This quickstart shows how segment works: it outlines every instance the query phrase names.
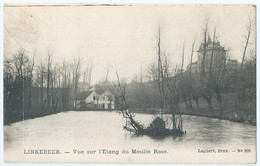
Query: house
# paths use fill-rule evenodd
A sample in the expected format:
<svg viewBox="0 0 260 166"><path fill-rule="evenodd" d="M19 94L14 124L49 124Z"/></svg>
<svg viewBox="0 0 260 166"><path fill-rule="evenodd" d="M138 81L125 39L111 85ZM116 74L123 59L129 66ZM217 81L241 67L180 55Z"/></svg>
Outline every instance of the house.
<svg viewBox="0 0 260 166"><path fill-rule="evenodd" d="M95 91L91 91L90 90L82 92L74 98L74 108L78 109L81 108L97 108L98 106L98 95Z"/></svg>
<svg viewBox="0 0 260 166"><path fill-rule="evenodd" d="M104 91L99 97L100 103L102 105L102 109L114 109L114 95L108 90Z"/></svg>
<svg viewBox="0 0 260 166"><path fill-rule="evenodd" d="M97 88L94 87L90 88L86 91L82 92L75 97L74 100L74 108L78 109L82 108L93 109L114 109L114 95L108 90L102 91L104 90L97 90L95 89Z"/></svg>

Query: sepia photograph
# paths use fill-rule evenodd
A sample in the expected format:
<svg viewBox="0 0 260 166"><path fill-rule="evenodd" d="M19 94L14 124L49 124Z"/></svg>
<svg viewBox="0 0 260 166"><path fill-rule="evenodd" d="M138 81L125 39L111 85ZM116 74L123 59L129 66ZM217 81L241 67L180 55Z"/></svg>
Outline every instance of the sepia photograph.
<svg viewBox="0 0 260 166"><path fill-rule="evenodd" d="M154 163L206 163L225 164L256 163L256 123L256 5L252 4L94 4L6 3L3 7L3 144L4 161L14 163L37 163L41 162L56 163Z"/></svg>

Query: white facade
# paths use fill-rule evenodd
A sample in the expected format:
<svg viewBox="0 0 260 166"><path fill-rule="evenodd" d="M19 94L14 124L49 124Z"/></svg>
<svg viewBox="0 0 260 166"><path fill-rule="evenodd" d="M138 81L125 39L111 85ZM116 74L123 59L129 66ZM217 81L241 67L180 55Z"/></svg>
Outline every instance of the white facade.
<svg viewBox="0 0 260 166"><path fill-rule="evenodd" d="M95 92L97 91L93 91L90 95L86 97L85 101L86 105L86 107L91 108L97 108L98 106L99 95Z"/></svg>
<svg viewBox="0 0 260 166"><path fill-rule="evenodd" d="M80 99L76 100L74 100L74 107L79 109L86 108L103 109L114 109L114 95L108 90L104 91L102 94L98 94L94 87L88 91L82 92Z"/></svg>
<svg viewBox="0 0 260 166"><path fill-rule="evenodd" d="M100 103L102 108L105 109L114 109L114 95L108 90L106 91L102 94L99 96L99 103Z"/></svg>

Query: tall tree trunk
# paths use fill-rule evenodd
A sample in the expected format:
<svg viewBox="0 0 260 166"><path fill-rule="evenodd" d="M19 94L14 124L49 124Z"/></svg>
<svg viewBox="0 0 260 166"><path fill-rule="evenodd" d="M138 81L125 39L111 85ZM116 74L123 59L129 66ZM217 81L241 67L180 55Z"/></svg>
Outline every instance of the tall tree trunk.
<svg viewBox="0 0 260 166"><path fill-rule="evenodd" d="M198 99L194 99L195 102L197 106L198 111L201 111L200 108Z"/></svg>
<svg viewBox="0 0 260 166"><path fill-rule="evenodd" d="M219 104L220 108L220 114L222 117L223 109L223 102L222 97L220 93L217 93L217 100Z"/></svg>
<svg viewBox="0 0 260 166"><path fill-rule="evenodd" d="M44 96L43 92L44 94L44 90L43 83L44 85L43 79L44 81L44 74L43 76L44 73L42 63L41 61L41 110L44 111Z"/></svg>
<svg viewBox="0 0 260 166"><path fill-rule="evenodd" d="M191 108L191 110L194 111L192 104L191 93L192 90L191 89L192 84L191 86L191 81L192 67L193 55L194 51L194 47L196 39L196 35L194 38L194 40L192 44L191 56L190 63L189 74L188 89L189 87L188 94L189 101Z"/></svg>
<svg viewBox="0 0 260 166"><path fill-rule="evenodd" d="M206 101L211 112L212 111L214 110L212 106L212 104L211 97L206 96L204 95L203 97Z"/></svg>
<svg viewBox="0 0 260 166"><path fill-rule="evenodd" d="M203 54L201 68L201 79L204 80L202 79L205 75L205 60L207 52L207 40L208 26L208 19L205 25L204 34L203 50Z"/></svg>
<svg viewBox="0 0 260 166"><path fill-rule="evenodd" d="M241 68L242 70L245 58L248 45L251 33L251 25L252 27L251 23L252 25L251 21L252 22L250 18L249 19L249 24L247 28L248 28L248 33L246 38L246 42L243 54L241 65Z"/></svg>

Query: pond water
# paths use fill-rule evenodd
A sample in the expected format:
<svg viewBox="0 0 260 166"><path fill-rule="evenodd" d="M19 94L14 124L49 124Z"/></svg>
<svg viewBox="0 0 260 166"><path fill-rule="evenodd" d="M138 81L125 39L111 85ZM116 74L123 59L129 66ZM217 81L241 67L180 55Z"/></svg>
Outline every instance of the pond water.
<svg viewBox="0 0 260 166"><path fill-rule="evenodd" d="M116 162L136 162L141 163L146 162L172 162L176 163L183 162L194 162L205 163L215 161L220 163L224 162L226 163L239 161L248 162L252 162L256 154L255 149L256 127L251 125L204 117L200 117L183 115L183 128L187 133L180 137L169 136L164 138L158 139L147 136L136 136L122 129L125 121L121 115L117 112L93 111L68 111L47 116L23 121L4 126L4 153L6 161L38 161L43 162L48 161L59 162L63 162L67 161L72 162ZM62 153L59 155L32 155L24 154L29 150L34 149L58 149ZM145 126L148 126L155 116L154 115L137 113L134 118ZM227 149L229 154L215 153L199 153L198 150L212 150ZM119 150L120 154L100 154L99 151L104 149L106 152ZM167 151L167 154L159 154L154 158L154 149ZM248 153L238 153L238 149L251 149ZM134 149L144 152L143 154L131 154ZM84 151L84 154L74 154L73 150ZM96 151L95 154L86 154L87 151ZM122 154L122 150L129 151L130 154ZM167 120L171 115L163 115ZM149 155L148 151L153 153ZM146 157L150 157L149 161Z"/></svg>

